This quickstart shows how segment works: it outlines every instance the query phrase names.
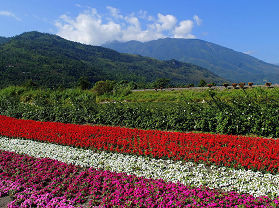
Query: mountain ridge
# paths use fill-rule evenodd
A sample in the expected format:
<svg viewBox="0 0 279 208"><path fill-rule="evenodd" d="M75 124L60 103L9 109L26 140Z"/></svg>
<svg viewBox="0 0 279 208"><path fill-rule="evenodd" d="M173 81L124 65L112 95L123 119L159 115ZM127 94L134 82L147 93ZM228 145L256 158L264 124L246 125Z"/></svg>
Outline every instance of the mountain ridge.
<svg viewBox="0 0 279 208"><path fill-rule="evenodd" d="M153 40L146 42L133 41L121 42L114 41L109 43L103 44L104 47L110 48L123 53L137 54L160 59L160 60L175 59L179 61L190 63L203 67L220 76L235 82L246 82L251 81L257 83L262 83L267 81L278 82L279 78L279 67L275 65L267 63L249 55L206 41L198 39L167 38L166 38L163 39Z"/></svg>

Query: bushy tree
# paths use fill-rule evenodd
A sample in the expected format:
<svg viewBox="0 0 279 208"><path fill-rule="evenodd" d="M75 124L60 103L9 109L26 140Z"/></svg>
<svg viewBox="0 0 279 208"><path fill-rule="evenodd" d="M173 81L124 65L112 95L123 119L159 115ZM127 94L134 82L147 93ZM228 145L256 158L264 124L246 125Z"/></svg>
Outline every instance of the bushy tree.
<svg viewBox="0 0 279 208"><path fill-rule="evenodd" d="M112 93L115 83L114 81L107 80L105 81L100 81L96 82L93 88L93 91L96 92L97 95L101 95L109 93Z"/></svg>
<svg viewBox="0 0 279 208"><path fill-rule="evenodd" d="M160 78L156 80L153 85L154 88L165 88L169 85L170 81L170 79L162 78Z"/></svg>
<svg viewBox="0 0 279 208"><path fill-rule="evenodd" d="M88 78L89 77L80 77L80 79L78 81L78 87L83 90L89 89L91 86L91 84Z"/></svg>
<svg viewBox="0 0 279 208"><path fill-rule="evenodd" d="M198 87L205 87L207 84L205 80L200 80L199 85L198 83Z"/></svg>

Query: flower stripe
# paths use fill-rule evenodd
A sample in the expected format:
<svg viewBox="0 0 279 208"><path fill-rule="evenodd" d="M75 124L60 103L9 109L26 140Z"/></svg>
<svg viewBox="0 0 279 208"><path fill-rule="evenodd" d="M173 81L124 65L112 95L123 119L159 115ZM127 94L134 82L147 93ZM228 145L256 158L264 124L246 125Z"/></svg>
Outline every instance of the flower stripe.
<svg viewBox="0 0 279 208"><path fill-rule="evenodd" d="M164 131L132 129L117 127L91 126L58 123L52 122L41 122L30 120L22 120L4 116L0 116L0 135L11 137L18 137L72 146L123 153L140 155L144 155L156 158L166 158L174 160L179 160L199 162L221 166L250 169L273 173L277 173L279 166L279 140L267 139L256 137L250 137L226 135L195 133L165 132Z"/></svg>
<svg viewBox="0 0 279 208"><path fill-rule="evenodd" d="M106 152L93 152L95 151L47 143L38 142L24 139L15 139L0 137L0 149L15 152L21 154L27 154L34 157L46 158L46 157L70 164L73 164L85 167L99 168L119 173L123 172L140 177L158 179L162 179L166 181L176 182L178 181L183 184L198 187L202 185L212 189L216 188L225 191L235 191L241 193L246 193L255 196L268 196L271 198L275 198L279 196L279 175L265 174L248 170L235 170L231 168L211 166L207 167L203 164L198 165L194 163L168 160L156 159L140 156Z"/></svg>
<svg viewBox="0 0 279 208"><path fill-rule="evenodd" d="M253 207L276 207L279 203L277 199L272 200L266 197L260 197L256 198L250 195L240 194L233 192L222 192L218 190L212 190L204 187L192 188L179 183L174 183L134 176L123 173L117 173L89 168L84 168L46 158L36 158L28 156L0 150L0 164L1 168L0 179L0 192L2 192L2 185L8 180L24 189L14 189L16 198L12 203L14 207L42 207L51 200L51 196L63 199L65 203L68 198L75 206L82 205L86 202L88 206L121 207L232 207L236 206ZM5 184L3 189L8 187ZM51 194L49 199L47 194ZM38 205L39 203L44 205Z"/></svg>

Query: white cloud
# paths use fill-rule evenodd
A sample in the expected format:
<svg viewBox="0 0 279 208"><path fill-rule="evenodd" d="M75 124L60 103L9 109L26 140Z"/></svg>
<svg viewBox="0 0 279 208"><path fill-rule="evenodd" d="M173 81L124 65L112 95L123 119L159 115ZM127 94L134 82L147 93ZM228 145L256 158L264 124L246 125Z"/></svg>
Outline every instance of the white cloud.
<svg viewBox="0 0 279 208"><path fill-rule="evenodd" d="M11 17L17 20L17 21L21 21L21 19L19 18L13 13L9 11L0 11L0 16L4 16Z"/></svg>
<svg viewBox="0 0 279 208"><path fill-rule="evenodd" d="M202 19L201 19L196 15L194 15L193 18L197 25L200 26L202 23Z"/></svg>
<svg viewBox="0 0 279 208"><path fill-rule="evenodd" d="M165 16L159 13L158 16L158 22L160 23L156 24L156 26L158 31L171 30L175 26L177 21L176 17L175 17L172 15L165 15Z"/></svg>
<svg viewBox="0 0 279 208"><path fill-rule="evenodd" d="M183 20L178 23L177 18L174 16L169 14L165 15L158 13L156 17L151 16L145 11L140 10L137 14L133 13L128 15L122 15L119 9L107 6L108 14L99 14L96 9L92 8L81 13L75 17L71 17L67 15L61 15L59 19L56 21L56 25L58 32L56 34L67 39L83 43L95 45L100 45L106 42L115 40L122 41L137 40L143 42L166 37L192 38L196 37L191 34L194 25L192 20Z"/></svg>
<svg viewBox="0 0 279 208"><path fill-rule="evenodd" d="M255 53L255 51L252 51L251 50L243 52L244 54L251 55Z"/></svg>
<svg viewBox="0 0 279 208"><path fill-rule="evenodd" d="M149 21L153 21L154 19L152 16L148 15L147 11L140 10L138 13L138 17L142 19L144 19Z"/></svg>
<svg viewBox="0 0 279 208"><path fill-rule="evenodd" d="M193 28L194 25L192 20L184 20L179 23L179 26L175 27L174 32L174 37L177 38L195 38L195 36L191 34L191 32Z"/></svg>
<svg viewBox="0 0 279 208"><path fill-rule="evenodd" d="M103 23L101 18L95 10L91 10L91 13L85 13L79 14L75 20L66 15L62 15L60 18L62 22L57 22L56 25L59 29L58 35L59 35L67 39L83 43L90 44L95 44L97 45L106 42L107 40L111 40L115 38L118 39L120 36L121 30L121 26L111 21L106 23Z"/></svg>
<svg viewBox="0 0 279 208"><path fill-rule="evenodd" d="M112 16L113 17L123 19L124 18L120 13L119 9L108 6L106 8L109 10Z"/></svg>

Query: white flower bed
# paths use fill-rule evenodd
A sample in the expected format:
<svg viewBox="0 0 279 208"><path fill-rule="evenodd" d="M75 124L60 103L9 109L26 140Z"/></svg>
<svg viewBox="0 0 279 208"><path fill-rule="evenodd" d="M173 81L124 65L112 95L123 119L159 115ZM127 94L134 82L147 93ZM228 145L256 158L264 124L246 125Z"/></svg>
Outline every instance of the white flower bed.
<svg viewBox="0 0 279 208"><path fill-rule="evenodd" d="M21 154L27 154L36 157L46 157L64 162L87 167L99 168L116 172L124 172L138 176L157 179L161 178L167 181L177 182L178 181L186 185L198 186L203 185L213 188L217 188L226 191L233 191L250 194L254 196L262 196L266 195L272 198L279 196L279 175L265 174L257 172L242 170L236 170L223 167L219 168L215 166L207 167L202 164L197 165L191 162L182 163L169 160L153 159L140 156L128 155L117 153L110 153L102 152L98 153L88 150L52 144L36 142L31 140L17 139L13 139L4 137L0 137L0 149L3 150L15 152Z"/></svg>

